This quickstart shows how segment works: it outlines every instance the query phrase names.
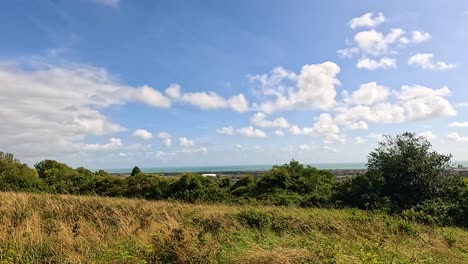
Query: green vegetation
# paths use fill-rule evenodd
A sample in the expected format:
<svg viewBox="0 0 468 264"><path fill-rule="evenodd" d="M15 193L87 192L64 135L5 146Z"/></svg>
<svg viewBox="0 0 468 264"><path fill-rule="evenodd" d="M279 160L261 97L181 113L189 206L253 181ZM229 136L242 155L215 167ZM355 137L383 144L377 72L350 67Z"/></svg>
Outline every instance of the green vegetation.
<svg viewBox="0 0 468 264"><path fill-rule="evenodd" d="M44 183L39 177L37 173L34 169L30 169L26 164L21 164L12 154L0 152L0 190L23 191L40 191L44 189Z"/></svg>
<svg viewBox="0 0 468 264"><path fill-rule="evenodd" d="M0 263L241 263L436 263L466 263L468 256L468 231L458 227L435 227L418 223L384 213L353 209L302 208L295 206L263 206L186 203L137 199L5 192L0 192Z"/></svg>
<svg viewBox="0 0 468 264"><path fill-rule="evenodd" d="M385 140L379 143L379 147L369 154L368 163L368 170L372 173L381 174L384 181L381 187L380 194L384 197L388 197L395 206L402 209L410 208L427 200L437 199L452 200L458 194L453 192L457 184L461 184L461 179L449 173L451 155L442 155L432 150L429 142L423 138L410 133L405 133L394 138L387 136Z"/></svg>

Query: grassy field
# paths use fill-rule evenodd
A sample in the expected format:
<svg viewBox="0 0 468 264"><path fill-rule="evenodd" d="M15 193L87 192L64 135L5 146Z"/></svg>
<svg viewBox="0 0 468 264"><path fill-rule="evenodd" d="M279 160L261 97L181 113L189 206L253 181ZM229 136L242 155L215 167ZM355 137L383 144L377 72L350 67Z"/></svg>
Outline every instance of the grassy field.
<svg viewBox="0 0 468 264"><path fill-rule="evenodd" d="M173 202L152 202L143 200L18 193L0 193L0 263L468 263L468 231L453 227L441 228L427 226L384 215L357 210L306 209L286 207L259 207L195 204L188 204Z"/></svg>

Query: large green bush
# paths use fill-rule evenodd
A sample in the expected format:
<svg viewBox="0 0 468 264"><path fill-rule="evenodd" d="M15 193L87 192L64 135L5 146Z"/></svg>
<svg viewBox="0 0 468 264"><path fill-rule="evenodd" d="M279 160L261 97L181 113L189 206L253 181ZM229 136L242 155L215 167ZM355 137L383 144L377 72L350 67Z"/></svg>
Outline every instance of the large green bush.
<svg viewBox="0 0 468 264"><path fill-rule="evenodd" d="M431 145L427 139L423 137L419 137L412 133L407 132L394 137L386 136L376 149L370 152L368 159L368 170L382 175L384 180L381 190L381 195L390 198L394 206L403 209L410 208L426 200L441 199L449 199L453 189L460 183L460 178L449 171L451 164L451 155L446 155L440 154L433 150Z"/></svg>
<svg viewBox="0 0 468 264"><path fill-rule="evenodd" d="M462 208L456 203L444 201L440 199L433 200L427 200L418 205L415 206L402 212L402 216L407 219L433 225L452 225L457 223L461 219L463 212Z"/></svg>
<svg viewBox="0 0 468 264"><path fill-rule="evenodd" d="M222 201L226 199L227 192L219 187L217 183L210 177L204 177L200 175L189 173L181 176L177 181L172 184L171 191L171 197L173 198L182 200L190 202L201 201Z"/></svg>
<svg viewBox="0 0 468 264"><path fill-rule="evenodd" d="M36 171L30 168L25 164L20 163L20 161L14 158L13 154L0 152L0 190L5 191L41 191L45 189L45 185L43 183L40 179Z"/></svg>
<svg viewBox="0 0 468 264"><path fill-rule="evenodd" d="M254 189L257 199L264 200L277 205L287 205L296 204L304 206L320 206L329 205L333 192L333 187L336 182L333 175L329 171L323 170L319 170L313 167L305 166L294 160L287 164L274 167L263 175L258 181Z"/></svg>
<svg viewBox="0 0 468 264"><path fill-rule="evenodd" d="M379 173L375 171L369 171L367 172L356 176L349 180L339 183L337 186L334 199L339 206L349 206L364 209L369 209L390 210L392 206L389 197L382 195L382 189L385 183L384 177Z"/></svg>

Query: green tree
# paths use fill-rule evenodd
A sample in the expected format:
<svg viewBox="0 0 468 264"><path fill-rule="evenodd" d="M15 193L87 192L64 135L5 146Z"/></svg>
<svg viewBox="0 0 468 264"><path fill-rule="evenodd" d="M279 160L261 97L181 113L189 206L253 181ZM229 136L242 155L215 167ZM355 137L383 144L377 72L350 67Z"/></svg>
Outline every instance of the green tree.
<svg viewBox="0 0 468 264"><path fill-rule="evenodd" d="M25 164L23 164L18 160L14 158L13 154L0 152L0 190L5 191L41 191L45 189L45 184L41 180L35 170L30 168Z"/></svg>
<svg viewBox="0 0 468 264"><path fill-rule="evenodd" d="M451 155L446 155L440 154L433 150L431 144L423 137L419 137L412 133L407 132L394 137L385 136L384 140L380 142L378 147L371 152L368 157L368 171L382 175L384 181L381 191L381 195L389 197L393 203L397 208L404 209L409 208L420 203L425 200L435 199L439 198L444 199L448 198L452 192L460 183L460 178L454 175L449 172Z"/></svg>
<svg viewBox="0 0 468 264"><path fill-rule="evenodd" d="M58 162L54 160L44 160L35 164L36 170L40 177L48 186L51 192L56 193L74 193L69 190L72 189L71 183L69 180L74 176L78 174L75 170L63 163Z"/></svg>
<svg viewBox="0 0 468 264"><path fill-rule="evenodd" d="M57 193L80 194L90 194L95 193L97 179L95 174L89 170L82 167L74 169L63 163L58 162L54 160L44 160L35 164L35 167L39 176L48 186L51 192Z"/></svg>
<svg viewBox="0 0 468 264"><path fill-rule="evenodd" d="M131 176L136 176L142 173L142 172L139 167L136 166L132 169Z"/></svg>

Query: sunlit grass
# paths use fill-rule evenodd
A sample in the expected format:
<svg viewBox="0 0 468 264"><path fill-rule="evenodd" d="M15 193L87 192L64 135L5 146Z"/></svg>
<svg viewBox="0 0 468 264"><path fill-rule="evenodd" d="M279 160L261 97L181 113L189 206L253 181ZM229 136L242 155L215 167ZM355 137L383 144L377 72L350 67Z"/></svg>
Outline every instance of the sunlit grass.
<svg viewBox="0 0 468 264"><path fill-rule="evenodd" d="M209 204L190 204L174 202L151 202L143 200L77 196L16 193L0 193L0 263L468 263L468 232L459 228L451 227L439 228L417 224L383 214L351 209L342 210L332 209L303 209L295 207L256 207Z"/></svg>

